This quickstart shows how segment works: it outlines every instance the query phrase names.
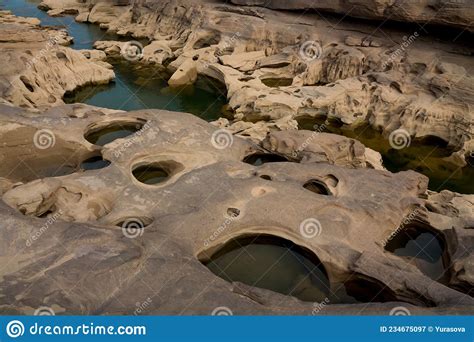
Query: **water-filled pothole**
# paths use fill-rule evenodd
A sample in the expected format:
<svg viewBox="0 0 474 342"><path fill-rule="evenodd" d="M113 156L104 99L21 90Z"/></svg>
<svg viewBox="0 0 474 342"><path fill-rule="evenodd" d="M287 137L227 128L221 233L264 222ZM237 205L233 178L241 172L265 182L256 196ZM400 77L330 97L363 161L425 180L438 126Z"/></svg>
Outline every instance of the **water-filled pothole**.
<svg viewBox="0 0 474 342"><path fill-rule="evenodd" d="M106 160L105 161L101 155L98 156L94 156L85 160L81 163L80 168L83 170L95 170L104 168L110 165L111 163L110 161Z"/></svg>
<svg viewBox="0 0 474 342"><path fill-rule="evenodd" d="M293 296L305 301L321 301L328 297L329 291L329 280L326 270L316 255L304 247L299 246L288 240L279 237L268 235L254 235L236 238L227 243L218 251L206 260L201 260L216 275L230 282L237 281L248 285L267 289L287 295Z"/></svg>
<svg viewBox="0 0 474 342"><path fill-rule="evenodd" d="M268 153L255 153L247 156L243 159L243 162L256 166L258 166L262 165L266 163L279 162L286 162L290 161L286 158L280 155Z"/></svg>
<svg viewBox="0 0 474 342"><path fill-rule="evenodd" d="M474 164L469 164L462 168L445 160L455 151L439 138L433 137L426 137L422 139L413 139L408 146L398 149L394 148L390 143L390 139L371 127L366 125L362 125L357 127L353 127L337 123L324 117L311 118L309 117L297 117L299 129L322 131L341 135L358 140L368 147L381 153L384 165L390 172L397 172L405 170L414 170L423 174L429 178L429 189L436 191L440 191L446 189L457 192L468 194L474 193L474 182L470 181L474 178Z"/></svg>
<svg viewBox="0 0 474 342"><path fill-rule="evenodd" d="M84 136L86 140L95 145L103 146L117 139L123 138L133 134L138 131L143 127L144 123L136 121L138 122L115 122L89 130Z"/></svg>
<svg viewBox="0 0 474 342"><path fill-rule="evenodd" d="M169 178L169 173L161 167L157 166L149 165L140 166L133 170L133 174L136 179L143 183L151 185L156 184L163 182Z"/></svg>
<svg viewBox="0 0 474 342"><path fill-rule="evenodd" d="M133 176L142 183L150 185L155 185L167 181L170 177L183 169L182 165L174 161L160 161L156 162L144 164L140 164L134 167L132 171Z"/></svg>
<svg viewBox="0 0 474 342"><path fill-rule="evenodd" d="M405 259L409 262L413 264L424 273L432 279L442 282L446 281L448 274L446 265L448 265L447 254L445 251L446 245L444 238L440 234L429 229L417 224L410 224L405 227L398 233L386 244L385 249Z"/></svg>
<svg viewBox="0 0 474 342"><path fill-rule="evenodd" d="M354 302L355 303L383 302L397 301L396 295L386 286L374 280L370 280L354 278L349 280L344 283L344 290L347 297L343 299L343 295L340 296L341 300L346 303Z"/></svg>
<svg viewBox="0 0 474 342"><path fill-rule="evenodd" d="M269 87L282 87L291 86L293 82L293 79L291 78L262 78L260 79L262 83Z"/></svg>

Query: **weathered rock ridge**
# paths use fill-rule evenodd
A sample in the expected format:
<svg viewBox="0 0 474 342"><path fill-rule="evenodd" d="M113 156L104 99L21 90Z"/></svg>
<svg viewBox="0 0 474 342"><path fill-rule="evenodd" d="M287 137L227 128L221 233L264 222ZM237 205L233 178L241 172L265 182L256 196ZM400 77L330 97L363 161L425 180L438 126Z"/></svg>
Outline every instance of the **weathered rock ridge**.
<svg viewBox="0 0 474 342"><path fill-rule="evenodd" d="M340 1L326 0L319 1L309 0L231 0L232 3L242 5L262 6L274 9L289 10L318 10L338 13L344 15L362 18L385 20L394 20L403 21L411 23L415 22L426 24L441 24L467 30L474 31L472 24L472 19L474 16L474 2L467 0L461 0L457 1L449 0L438 0L434 1L426 0L414 1L394 0L390 1L378 0L357 0L359 1L347 0Z"/></svg>

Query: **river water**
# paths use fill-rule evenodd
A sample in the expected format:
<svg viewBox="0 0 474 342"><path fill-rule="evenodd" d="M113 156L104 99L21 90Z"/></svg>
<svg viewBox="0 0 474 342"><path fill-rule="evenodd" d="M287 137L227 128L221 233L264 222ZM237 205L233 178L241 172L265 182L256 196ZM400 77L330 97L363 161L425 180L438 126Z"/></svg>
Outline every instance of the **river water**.
<svg viewBox="0 0 474 342"><path fill-rule="evenodd" d="M65 103L81 102L96 106L129 111L148 108L156 108L174 111L189 112L209 121L215 120L220 116L222 108L226 103L226 95L214 84L201 79L198 86L176 89L172 89L167 86L167 79L169 75L153 72L142 67L128 63L110 61L114 66L116 77L115 82L108 85L86 87L72 95L65 98ZM37 8L41 0L2 0L0 4L0 8L10 10L17 16L30 17L35 17L41 20L41 24L45 26L60 26L65 27L74 39L74 44L69 47L75 49L92 49L95 41L102 40L121 40L117 36L107 34L97 25L76 22L73 16L51 17Z"/></svg>

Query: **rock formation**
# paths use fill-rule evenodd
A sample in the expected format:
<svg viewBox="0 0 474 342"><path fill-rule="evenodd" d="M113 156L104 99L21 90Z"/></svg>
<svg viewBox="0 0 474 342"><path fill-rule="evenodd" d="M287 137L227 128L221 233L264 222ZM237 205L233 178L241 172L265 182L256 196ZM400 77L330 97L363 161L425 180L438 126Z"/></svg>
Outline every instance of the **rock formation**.
<svg viewBox="0 0 474 342"><path fill-rule="evenodd" d="M0 11L0 30L2 38L0 44L0 57L3 68L0 77L0 97L13 104L21 107L36 108L46 107L63 104L62 99L65 93L72 92L79 87L92 84L102 84L107 83L115 77L110 65L104 61L105 53L98 51L91 52L87 51L79 52L64 46L71 43L72 39L68 34L66 30L39 26L39 20L17 17L6 11Z"/></svg>
<svg viewBox="0 0 474 342"><path fill-rule="evenodd" d="M455 151L451 161L463 166L474 147L472 138L473 106L472 47L441 39L437 41L427 38L421 28L405 31L389 27L379 31L376 26L361 22L348 22L322 17L316 13L283 13L256 7L238 7L214 1L173 0L165 2L136 1L130 6L116 6L112 17L107 14L100 15L102 7L91 5L86 9L96 13L95 21L111 32L150 39L152 43L144 48L141 62L163 65L176 74L171 79L173 84L187 84L195 80L195 73L213 78L225 84L230 106L234 113L231 124L240 121L246 122L288 120L323 116L350 125L369 124L387 136L396 129L404 129L411 138L421 139L434 136L446 141ZM465 25L456 13L473 18L469 3L440 2L439 6L447 6L453 10L437 11L458 25ZM387 3L375 2L374 6L354 5L354 13L369 16L370 11L382 17L401 12L401 7L395 3L389 9ZM428 4L416 2L403 20L417 21L416 15L425 16L419 9ZM76 7L80 13L86 10L84 5L62 3L59 7L64 11ZM95 46L109 53L113 42L99 43ZM324 2L328 6L348 8L337 2ZM44 1L48 8L55 8L57 1ZM305 6L305 1L291 2L292 6ZM275 1L266 3L274 7L286 2ZM258 0L246 4L261 4Z"/></svg>
<svg viewBox="0 0 474 342"><path fill-rule="evenodd" d="M65 31L37 26L39 21L0 12L0 58L6 66L0 75L0 218L3 222L0 243L0 314L31 314L39 307L47 306L59 314L209 314L223 305L235 314L388 314L392 308L402 306L414 314L473 314L474 196L444 191L439 193L427 190L428 178L414 171L392 173L384 169L379 153L352 139L316 130L297 130L300 119L322 117L355 126L366 123L388 134L401 127L415 138L438 136L458 151L451 157L462 166L474 148L472 136L473 67L470 47L451 42L426 40L419 32L410 33L389 29L389 35L373 32L369 24L336 22L313 13L283 13L260 7L236 6L213 0L127 1L45 1L39 6L51 15L76 14L76 20L95 23L115 34L151 40L144 48L134 41L133 63L147 63L172 72L171 86L193 83L197 77L210 77L226 85L231 114L210 124L190 114L151 109L127 112L76 104L62 105L62 96L86 84L108 82L115 76L105 57L128 58L123 52L127 42L95 42L98 50L76 51L65 46L72 40ZM315 303L237 282L228 282L212 273L204 264L233 239L261 234L293 242L320 261L333 292L340 288L351 289L355 302L327 300L323 311ZM432 263L396 253L407 234L433 236L442 248L442 276L434 278L427 273ZM353 15L381 18L397 12L398 6L357 7ZM424 16L414 10L395 19L425 22ZM439 22L451 25L452 13L445 13ZM304 0L294 3L295 9L307 6ZM284 2L272 1L267 4L276 9ZM327 2L328 10L340 10ZM48 43L51 36L58 37L52 45ZM457 19L458 28L467 24ZM257 0L246 4L262 4Z"/></svg>
<svg viewBox="0 0 474 342"><path fill-rule="evenodd" d="M324 0L320 1L306 0L294 0L290 1L282 0L231 0L232 3L240 5L251 5L262 6L274 9L289 10L312 10L326 12L333 12L343 15L369 19L386 20L396 20L411 23L415 22L425 24L442 24L473 31L472 22L474 15L474 5L471 1L459 0L455 1L451 0L441 0L431 1L427 0L413 1L395 0L391 1L375 0L366 0L352 1L348 0L338 1Z"/></svg>
<svg viewBox="0 0 474 342"><path fill-rule="evenodd" d="M474 300L466 294L473 285L472 210L474 197L445 192L439 194L426 191L427 178L412 171L395 174L363 167L363 148L349 141L340 141L326 148L312 140L306 143L308 133L291 141L287 131L272 135L260 146L216 128L193 115L155 110L114 112L83 105L64 105L48 110L35 119L26 111L5 106L0 107L1 147L2 165L3 185L1 257L3 266L0 281L0 313L26 314L41 306L53 308L57 314L133 314L138 304L147 301L146 314L210 314L215 307L227 306L236 314L312 314L314 305L291 297L237 283L229 283L211 273L201 262L231 238L253 234L267 234L291 240L315 253L325 267L332 285L349 281L383 285L393 295L393 301L385 303L331 304L320 313L388 313L393 306L404 305L415 313L472 313ZM446 242L447 277L444 283L434 281L409 262L383 249L386 244L405 225L416 224L440 234ZM136 133L101 146L92 144L85 139L104 128L136 126ZM166 178L155 184L142 184L134 170L143 166L158 167L166 171ZM46 168L52 174L66 164L72 167L68 175L33 179L24 174L25 167L14 168L5 163L21 159L33 173L44 174ZM80 161L91 156L103 156L111 165L97 170L79 170ZM320 225L319 235L307 236L300 223L310 218L317 219ZM277 157L284 161L251 165L249 157L256 154L268 158ZM309 181L320 184L324 193L306 185Z"/></svg>

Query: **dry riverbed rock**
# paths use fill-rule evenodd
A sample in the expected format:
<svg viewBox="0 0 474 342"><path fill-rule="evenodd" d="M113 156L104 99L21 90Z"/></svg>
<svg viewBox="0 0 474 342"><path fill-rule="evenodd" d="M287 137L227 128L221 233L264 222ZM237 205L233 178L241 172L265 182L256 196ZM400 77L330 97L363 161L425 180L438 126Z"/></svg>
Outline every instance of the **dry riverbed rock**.
<svg viewBox="0 0 474 342"><path fill-rule="evenodd" d="M123 112L76 104L54 107L33 117L30 111L7 105L0 105L0 150L3 200L0 204L1 236L0 313L5 314L30 314L41 305L53 308L57 314L134 314L139 309L139 314L211 314L217 307L226 307L235 314L386 314L401 305L413 314L472 314L474 309L473 288L473 196L427 191L427 178L413 171L396 173L369 168L364 147L353 140L321 133L311 138L312 132L282 132L269 135L259 146L188 114L154 110ZM313 303L236 282L230 283L216 276L201 263L231 238L264 234L292 241L317 256L326 270L332 287L345 282L373 289L384 288L384 303L343 303ZM442 280L434 281L415 264L386 250L386 246L404 232L404 228L434 232L444 243L446 273ZM100 141L100 132L115 129L128 129L130 135L111 141ZM92 157L109 161L100 168L81 170L81 162ZM143 168L162 172L162 177L154 183L145 184L147 178L137 171ZM302 223L317 219L319 230L314 234Z"/></svg>

